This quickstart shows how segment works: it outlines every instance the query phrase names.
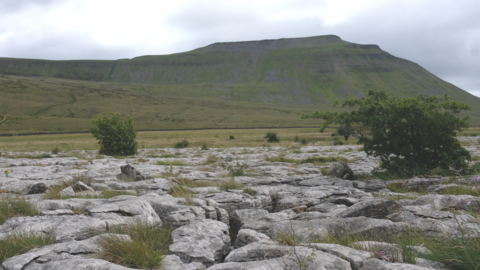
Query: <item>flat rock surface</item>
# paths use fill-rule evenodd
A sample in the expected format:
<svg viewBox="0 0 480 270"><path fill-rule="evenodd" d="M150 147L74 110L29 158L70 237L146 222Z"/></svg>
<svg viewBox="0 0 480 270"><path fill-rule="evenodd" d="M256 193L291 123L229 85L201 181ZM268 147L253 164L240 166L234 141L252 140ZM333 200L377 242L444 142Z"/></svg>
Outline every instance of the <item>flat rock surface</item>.
<svg viewBox="0 0 480 270"><path fill-rule="evenodd" d="M377 167L378 160L358 150L361 145L324 146L292 144L292 147L243 147L202 150L198 148L172 149L141 149L137 155L124 158L98 155L97 151L78 151L62 152L49 158L27 158L49 153L44 152L20 153L1 151L0 168L9 169L8 177L0 173L0 198L25 198L40 211L38 215L13 217L0 224L0 240L22 232L53 236L54 243L7 259L2 265L3 269L35 270L40 269L130 269L95 257L99 251L98 238L116 227L142 221L152 227L173 226L173 242L165 259L166 269L178 270L223 269L297 269L300 262L307 269L442 269L444 265L424 259L429 251L416 246L417 265L375 259L371 252L335 244L313 243L324 237L338 237L346 234L372 236L381 241L391 233L396 234L413 229L422 231L434 236L450 235L458 230L458 237L479 237L480 219L470 214L472 207L480 207L480 198L469 195L441 195L449 188L476 188L480 183L476 176L450 178L421 175L408 179L385 181L379 179L349 180L321 174L331 167L335 167L335 161L320 164L304 163L307 159L325 157L344 157L354 175L365 175ZM191 198L173 197L170 192L183 181L190 181L191 186L184 188L192 193ZM63 199L47 199L50 188L68 181L68 186L62 186ZM393 193L392 183L414 190L425 190L426 193ZM280 245L280 238L295 235L296 247ZM231 176L229 168L243 166L243 176ZM480 147L473 145L466 147L473 154L480 155ZM385 248L392 247L398 252L399 247L387 242L375 242ZM241 187L221 188L231 180ZM126 165L133 174L128 175L119 168ZM286 162L270 162L275 157L283 157ZM185 166L157 165L181 163ZM118 196L104 197L111 192Z"/></svg>

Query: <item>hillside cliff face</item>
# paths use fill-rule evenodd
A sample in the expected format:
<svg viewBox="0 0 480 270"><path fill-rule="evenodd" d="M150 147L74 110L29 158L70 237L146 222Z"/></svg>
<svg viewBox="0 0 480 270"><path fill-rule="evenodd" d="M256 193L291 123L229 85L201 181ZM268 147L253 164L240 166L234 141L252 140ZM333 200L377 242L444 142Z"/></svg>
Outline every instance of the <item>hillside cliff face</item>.
<svg viewBox="0 0 480 270"><path fill-rule="evenodd" d="M315 37L239 42L215 43L205 47L183 53L157 56L144 56L126 60L105 61L85 60L58 61L0 58L0 75L36 76L129 84L168 85L187 85L213 95L218 91L229 92L229 98L298 104L329 103L334 100L363 96L370 90L386 90L396 97L415 96L421 93L428 96L448 94L459 100L477 103L479 99L433 75L415 63L394 56L382 50L376 45L361 45L347 42L333 35Z"/></svg>

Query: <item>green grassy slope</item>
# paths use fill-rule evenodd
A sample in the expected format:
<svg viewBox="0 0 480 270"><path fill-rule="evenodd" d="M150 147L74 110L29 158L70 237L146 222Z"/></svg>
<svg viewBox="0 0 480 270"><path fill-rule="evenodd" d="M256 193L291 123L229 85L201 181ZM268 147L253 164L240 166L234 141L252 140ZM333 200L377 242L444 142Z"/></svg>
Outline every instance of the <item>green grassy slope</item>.
<svg viewBox="0 0 480 270"><path fill-rule="evenodd" d="M418 65L407 60L392 56L375 45L361 45L347 42L334 35L304 38L224 43L217 43L188 52L169 55L149 56L111 61L85 60L58 61L0 58L0 114L9 114L9 120L0 125L0 132L27 130L38 131L57 131L86 130L92 117L101 112L119 111L123 114L131 114L141 129L174 128L312 125L319 123L298 121L300 113L327 109L333 101L365 95L370 90L386 90L392 95L398 97L410 97L422 94L427 96L447 94L472 106L472 124L480 124L480 99L440 79Z"/></svg>
<svg viewBox="0 0 480 270"><path fill-rule="evenodd" d="M276 127L303 126L319 126L319 122L315 120L300 120L300 115L320 108L327 109L327 105L313 106L306 106L247 102L241 101L225 101L217 98L201 97L201 93L189 89L190 86L178 91L177 87L132 84L126 85L115 83L76 81L52 78L0 75L0 115L7 115L7 121L0 123L0 133L51 132L86 131L92 126L91 119L95 118L97 114L119 111L123 116L129 115L133 117L136 127L140 129L174 129L207 128Z"/></svg>

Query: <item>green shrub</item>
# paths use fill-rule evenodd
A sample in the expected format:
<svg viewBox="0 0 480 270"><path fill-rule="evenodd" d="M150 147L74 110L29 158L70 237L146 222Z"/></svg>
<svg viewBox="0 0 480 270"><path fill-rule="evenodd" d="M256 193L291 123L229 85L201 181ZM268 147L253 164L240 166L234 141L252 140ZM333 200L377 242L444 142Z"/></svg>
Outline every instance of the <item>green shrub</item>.
<svg viewBox="0 0 480 270"><path fill-rule="evenodd" d="M164 257L168 254L168 248L173 242L171 235L173 228L167 226L157 227L152 227L141 222L138 222L127 226L115 229L113 233L129 235L132 241L125 240L121 237L113 235L104 237L101 242L102 250L97 256L102 259L131 268L152 269L158 269L162 267Z"/></svg>
<svg viewBox="0 0 480 270"><path fill-rule="evenodd" d="M208 150L208 146L206 142L201 142L201 150Z"/></svg>
<svg viewBox="0 0 480 270"><path fill-rule="evenodd" d="M0 265L7 259L14 256L26 253L32 249L37 248L48 245L54 244L54 238L50 235L42 235L33 233L27 234L16 234L10 235L0 241Z"/></svg>
<svg viewBox="0 0 480 270"><path fill-rule="evenodd" d="M306 145L308 144L308 141L304 138L301 139L301 144Z"/></svg>
<svg viewBox="0 0 480 270"><path fill-rule="evenodd" d="M381 158L381 167L392 173L407 175L412 175L423 169L432 169L438 167L446 169L450 167L464 174L468 167L467 161L472 160L469 152L461 146L459 141L455 137L456 132L460 132L469 126L468 121L469 117L457 118L456 115L462 111L472 109L469 105L452 99L447 95L440 97L436 96L426 98L421 95L415 98L407 98L399 99L388 96L385 91L369 91L367 98L357 98L344 101L342 107L355 107L359 109L341 112L316 112L310 115L302 115L302 118L320 118L324 120L321 131L331 124L338 124L346 126L359 125L370 132L370 136L361 136L358 141L364 144L365 153Z"/></svg>
<svg viewBox="0 0 480 270"><path fill-rule="evenodd" d="M232 140L236 138L232 135L230 135L229 138L231 140Z"/></svg>
<svg viewBox="0 0 480 270"><path fill-rule="evenodd" d="M268 132L264 138L268 140L266 141L270 143L276 142L279 142L279 138L278 138L276 133L270 132Z"/></svg>
<svg viewBox="0 0 480 270"><path fill-rule="evenodd" d="M189 144L187 140L183 140L179 142L178 142L173 146L176 148L187 148Z"/></svg>
<svg viewBox="0 0 480 270"><path fill-rule="evenodd" d="M58 147L56 147L52 149L51 153L54 154L58 154L59 152L59 151Z"/></svg>
<svg viewBox="0 0 480 270"><path fill-rule="evenodd" d="M102 116L97 116L97 119L92 120L95 127L91 129L92 135L97 139L100 146L99 154L112 155L132 155L137 153L138 143L134 140L136 139L137 131L134 126L132 117L128 116L126 120L122 120L119 113L117 112L110 118L105 114Z"/></svg>

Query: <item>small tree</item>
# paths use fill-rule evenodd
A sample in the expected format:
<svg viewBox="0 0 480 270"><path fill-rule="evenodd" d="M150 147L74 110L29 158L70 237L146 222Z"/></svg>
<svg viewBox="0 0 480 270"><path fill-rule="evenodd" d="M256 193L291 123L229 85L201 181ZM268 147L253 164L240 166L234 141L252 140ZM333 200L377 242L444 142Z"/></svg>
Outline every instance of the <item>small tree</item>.
<svg viewBox="0 0 480 270"><path fill-rule="evenodd" d="M138 146L136 140L137 130L134 128L133 120L129 115L126 120L122 120L118 112L113 114L110 118L104 113L103 116L97 116L97 118L92 121L95 127L90 129L92 134L97 140L100 147L99 154L112 155L132 155L137 153Z"/></svg>
<svg viewBox="0 0 480 270"><path fill-rule="evenodd" d="M269 140L266 141L270 143L276 142L279 142L279 138L278 138L276 133L270 132L268 132L264 138Z"/></svg>
<svg viewBox="0 0 480 270"><path fill-rule="evenodd" d="M316 112L310 115L302 115L302 118L318 118L326 120L322 126L322 133L328 124L336 123L347 127L356 124L361 124L371 132L370 136L361 136L359 140L364 144L364 151L369 155L380 157L381 161L381 166L391 172L405 175L406 171L412 175L420 169L431 169L439 167L443 169L453 168L459 171L465 170L468 166L466 160L471 160L470 153L460 145L459 141L455 138L456 132L468 127L468 117L459 118L454 115L463 110L469 110L470 106L464 103L452 100L449 96L425 98L421 95L415 98L409 98L399 99L388 96L385 91L375 92L369 91L367 98L357 98L343 102L342 107L357 107L357 110L339 113L325 112Z"/></svg>

